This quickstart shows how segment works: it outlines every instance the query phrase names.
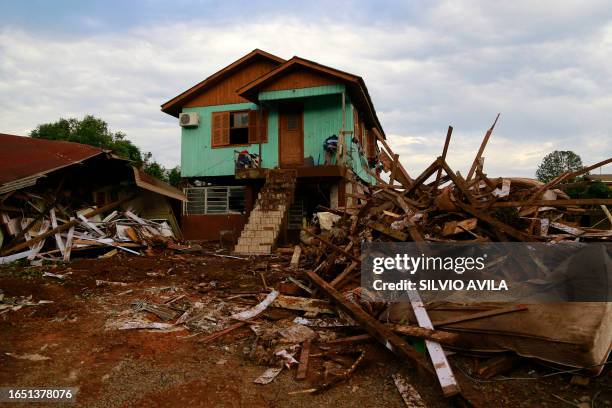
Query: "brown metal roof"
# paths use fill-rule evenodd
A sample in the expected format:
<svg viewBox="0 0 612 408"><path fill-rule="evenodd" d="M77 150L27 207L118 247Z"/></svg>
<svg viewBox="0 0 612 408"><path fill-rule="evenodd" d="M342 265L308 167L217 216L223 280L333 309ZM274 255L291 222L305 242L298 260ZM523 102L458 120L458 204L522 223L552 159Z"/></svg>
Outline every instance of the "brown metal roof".
<svg viewBox="0 0 612 408"><path fill-rule="evenodd" d="M103 149L87 145L71 142L46 140L0 133L0 193L35 184L37 179L52 171L81 162L89 158L105 153Z"/></svg>

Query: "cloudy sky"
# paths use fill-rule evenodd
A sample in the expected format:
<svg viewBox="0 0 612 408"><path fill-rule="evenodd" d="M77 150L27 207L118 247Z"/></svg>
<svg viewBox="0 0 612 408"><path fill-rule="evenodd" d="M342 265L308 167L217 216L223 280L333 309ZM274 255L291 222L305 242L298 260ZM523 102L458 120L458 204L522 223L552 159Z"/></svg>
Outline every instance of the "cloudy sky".
<svg viewBox="0 0 612 408"><path fill-rule="evenodd" d="M455 128L449 154L450 164L462 171L469 164L485 132L499 111L501 116L485 155L485 168L490 175L531 176L544 155L554 150L574 150L587 165L612 156L612 29L612 7L608 1L573 0L555 1L379 1L336 2L324 1L276 2L261 0L247 2L171 1L29 1L18 2L0 1L0 133L26 134L40 123L90 114L106 119L112 130L123 130L133 142L169 167L180 163L180 129L175 118L160 112L160 104L257 47L287 59L296 54L364 77L388 138L410 173L419 173L440 153L448 124ZM603 172L612 173L609 165Z"/></svg>

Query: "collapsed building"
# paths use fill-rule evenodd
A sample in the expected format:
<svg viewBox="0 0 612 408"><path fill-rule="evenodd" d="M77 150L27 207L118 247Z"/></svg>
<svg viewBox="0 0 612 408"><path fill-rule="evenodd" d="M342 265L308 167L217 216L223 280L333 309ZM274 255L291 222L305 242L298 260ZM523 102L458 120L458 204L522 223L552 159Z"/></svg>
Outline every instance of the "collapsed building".
<svg viewBox="0 0 612 408"><path fill-rule="evenodd" d="M3 262L7 262L26 257L30 259L70 259L70 254L78 251L120 248L129 251L127 241L139 245L125 235L121 227L117 230L117 220L128 215L128 224L151 223L148 227L158 232L149 231L149 235L159 234L179 239L183 238L176 214L180 214L180 205L186 198L181 191L147 174L141 169L133 166L128 160L115 156L108 150L72 142L45 140L13 135L0 134L0 245ZM103 231L111 222L115 224L112 231Z"/></svg>

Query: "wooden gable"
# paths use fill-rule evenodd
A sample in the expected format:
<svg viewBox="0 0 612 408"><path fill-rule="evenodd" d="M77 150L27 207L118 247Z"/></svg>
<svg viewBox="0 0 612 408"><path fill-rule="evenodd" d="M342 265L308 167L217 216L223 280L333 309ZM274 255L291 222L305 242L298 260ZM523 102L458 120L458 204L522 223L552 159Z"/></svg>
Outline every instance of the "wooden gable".
<svg viewBox="0 0 612 408"><path fill-rule="evenodd" d="M280 76L262 88L261 91L268 91L304 88L338 84L339 83L338 79L328 75L316 72L304 67L296 67L296 68Z"/></svg>
<svg viewBox="0 0 612 408"><path fill-rule="evenodd" d="M235 92L239 88L274 69L279 64L269 60L258 59L238 69L230 74L222 80L209 87L185 102L184 107L192 107L211 106L229 104L250 102Z"/></svg>

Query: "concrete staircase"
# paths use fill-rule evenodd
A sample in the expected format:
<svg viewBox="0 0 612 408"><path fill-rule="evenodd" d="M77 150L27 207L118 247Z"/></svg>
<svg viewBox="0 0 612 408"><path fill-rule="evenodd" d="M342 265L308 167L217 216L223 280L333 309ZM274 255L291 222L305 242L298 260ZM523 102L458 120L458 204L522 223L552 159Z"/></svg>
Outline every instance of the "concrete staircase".
<svg viewBox="0 0 612 408"><path fill-rule="evenodd" d="M271 169L266 176L266 182L259 194L254 207L234 249L234 253L248 255L257 255L270 254L275 246L279 235L287 220L287 209L291 206L294 196L297 172L295 170Z"/></svg>

